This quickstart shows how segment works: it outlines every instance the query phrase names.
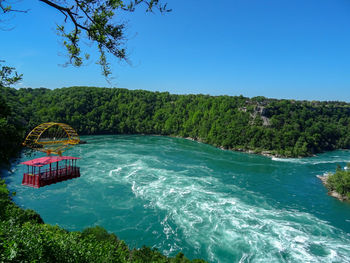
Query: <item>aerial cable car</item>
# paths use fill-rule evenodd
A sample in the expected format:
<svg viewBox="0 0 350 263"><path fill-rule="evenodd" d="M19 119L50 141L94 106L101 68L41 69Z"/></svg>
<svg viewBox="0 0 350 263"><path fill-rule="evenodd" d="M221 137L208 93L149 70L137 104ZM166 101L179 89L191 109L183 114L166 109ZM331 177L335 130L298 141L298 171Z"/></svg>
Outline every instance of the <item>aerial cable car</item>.
<svg viewBox="0 0 350 263"><path fill-rule="evenodd" d="M41 124L33 129L27 136L23 144L25 146L38 151L45 152L47 156L20 163L27 166L27 172L24 172L23 176L22 185L38 188L48 185L75 178L80 177L80 167L77 167L76 161L81 158L69 156L62 156L62 153L75 145L80 143L80 139L76 131L69 125L62 123L49 122ZM55 154L59 156L50 155Z"/></svg>

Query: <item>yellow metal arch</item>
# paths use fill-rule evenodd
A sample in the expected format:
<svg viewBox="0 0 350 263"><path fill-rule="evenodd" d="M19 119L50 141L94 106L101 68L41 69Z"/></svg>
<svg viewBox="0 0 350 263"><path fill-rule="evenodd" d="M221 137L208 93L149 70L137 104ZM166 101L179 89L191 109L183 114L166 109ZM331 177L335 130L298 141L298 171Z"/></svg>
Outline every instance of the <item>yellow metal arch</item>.
<svg viewBox="0 0 350 263"><path fill-rule="evenodd" d="M49 153L53 153L60 154L63 150L79 143L80 139L76 131L70 126L66 124L62 123L49 122L47 123L43 123L34 128L27 136L23 144L25 146ZM39 140L42 134L48 129L53 126L58 126L62 128L65 132L67 134L68 140L60 140L46 141L44 142ZM48 149L42 146L55 145L56 143L57 147L53 147Z"/></svg>

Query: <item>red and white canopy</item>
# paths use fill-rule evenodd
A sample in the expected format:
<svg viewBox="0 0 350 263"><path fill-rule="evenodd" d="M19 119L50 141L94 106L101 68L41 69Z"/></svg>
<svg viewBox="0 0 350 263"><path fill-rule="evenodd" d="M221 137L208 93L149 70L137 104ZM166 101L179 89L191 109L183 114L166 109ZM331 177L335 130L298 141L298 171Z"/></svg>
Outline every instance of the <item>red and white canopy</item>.
<svg viewBox="0 0 350 263"><path fill-rule="evenodd" d="M46 156L44 157L43 157L31 160L24 162L20 163L22 164L30 166L41 167L48 164L58 162L64 160L76 160L81 158L69 156Z"/></svg>

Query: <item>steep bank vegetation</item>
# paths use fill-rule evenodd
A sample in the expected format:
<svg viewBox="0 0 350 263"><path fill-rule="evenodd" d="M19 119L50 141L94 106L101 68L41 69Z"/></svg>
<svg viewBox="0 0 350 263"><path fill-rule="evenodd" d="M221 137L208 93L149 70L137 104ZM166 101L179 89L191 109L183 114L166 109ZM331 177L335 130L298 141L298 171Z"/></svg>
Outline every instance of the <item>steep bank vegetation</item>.
<svg viewBox="0 0 350 263"><path fill-rule="evenodd" d="M180 253L174 258L168 258L156 250L148 247L130 250L124 242L120 240L113 234L108 233L105 229L98 227L88 228L81 232L69 232L57 226L52 226L44 223L39 215L31 210L24 210L16 206L9 198L9 193L3 180L0 180L0 262L170 262L181 262L185 263L190 262L201 263L206 261L200 260L195 260L191 261L185 257Z"/></svg>
<svg viewBox="0 0 350 263"><path fill-rule="evenodd" d="M288 157L307 156L324 151L350 147L350 104L341 102L316 102L268 99L263 97L256 97L251 99L243 97L196 95L173 95L166 92L162 93L139 90L133 90L86 87L73 87L53 90L43 88L37 89L21 89L1 88L1 92L12 110L17 122L22 123L27 131L41 123L50 121L65 122L76 128L79 134L154 134L189 137L226 149L249 151L259 153L266 153Z"/></svg>
<svg viewBox="0 0 350 263"><path fill-rule="evenodd" d="M5 100L0 94L0 166L4 164L8 165L11 157L14 157L21 148L21 142L23 138L25 133L24 126L16 122L16 117L12 113L11 109L7 104Z"/></svg>

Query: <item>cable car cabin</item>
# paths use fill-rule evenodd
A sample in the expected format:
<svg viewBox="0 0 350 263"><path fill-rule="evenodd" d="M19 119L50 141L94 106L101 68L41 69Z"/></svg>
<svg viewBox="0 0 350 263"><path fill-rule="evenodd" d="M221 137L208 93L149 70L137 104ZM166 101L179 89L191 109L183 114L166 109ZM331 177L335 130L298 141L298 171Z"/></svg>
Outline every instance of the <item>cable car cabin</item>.
<svg viewBox="0 0 350 263"><path fill-rule="evenodd" d="M26 165L27 165L27 172L23 176L22 185L38 188L48 185L67 180L75 178L80 177L80 168L76 166L76 160L81 158L67 156L47 156L20 163Z"/></svg>

